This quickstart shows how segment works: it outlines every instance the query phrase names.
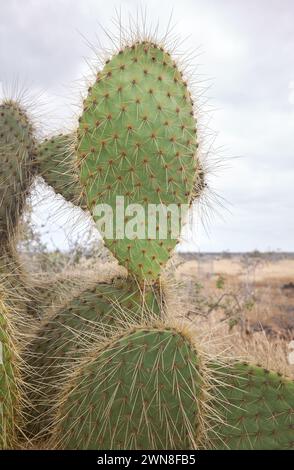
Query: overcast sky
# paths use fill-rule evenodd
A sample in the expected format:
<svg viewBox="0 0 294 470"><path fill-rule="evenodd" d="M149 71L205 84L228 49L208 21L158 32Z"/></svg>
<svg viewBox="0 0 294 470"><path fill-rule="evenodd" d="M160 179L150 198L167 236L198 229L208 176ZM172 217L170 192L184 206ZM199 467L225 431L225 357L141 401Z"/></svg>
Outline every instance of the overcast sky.
<svg viewBox="0 0 294 470"><path fill-rule="evenodd" d="M134 0L118 2L111 0L0 0L0 83L7 85L17 80L28 87L35 95L42 90L42 97L55 120L47 119L48 125L62 130L69 126L75 111L71 104L81 86L80 78L89 72L84 58L93 56L86 40L93 44L107 39L99 24L109 29L114 29L111 22L117 8L121 8L123 16L129 13L136 15L138 8L147 6L148 23L156 24L160 19L160 29L164 31L172 8L175 34L187 39L181 49L194 49L198 52L192 60L197 69L198 90L208 87L204 95L206 102L200 101L204 117L209 113L209 128L204 131L207 139L217 133L210 164L211 173L209 181L213 191L222 198L226 209L214 204L220 215L211 216L207 231L199 224L196 241L182 246L203 251L231 250L236 251L279 249L293 252L294 216L294 35L294 2L290 0L153 0L142 2ZM72 213L60 215L60 210L58 218L52 216L45 229L49 229L57 246L66 246L66 238L73 229L68 225L65 232L59 226L72 217ZM40 226L46 220L48 213L47 195L35 210L34 219ZM225 167L214 171L215 161L225 162ZM51 212L59 206L57 202Z"/></svg>

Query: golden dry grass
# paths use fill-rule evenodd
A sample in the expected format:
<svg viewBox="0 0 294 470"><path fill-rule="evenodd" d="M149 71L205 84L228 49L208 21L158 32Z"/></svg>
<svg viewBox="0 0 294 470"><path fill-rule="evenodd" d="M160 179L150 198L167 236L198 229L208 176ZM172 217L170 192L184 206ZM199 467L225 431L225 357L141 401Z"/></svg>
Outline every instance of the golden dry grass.
<svg viewBox="0 0 294 470"><path fill-rule="evenodd" d="M294 379L294 364L290 364L291 346L290 342L294 339L294 289L287 285L294 281L294 259L281 259L276 261L264 258L255 258L236 256L229 259L218 257L203 257L182 262L178 259L176 269L170 268L168 277L172 280L172 284L170 304L175 303L176 307L171 309L172 314L188 323L197 336L201 338L205 348L212 354L243 359L280 372ZM231 330L229 324L230 320L236 316L239 320ZM216 303L218 308L212 308Z"/></svg>

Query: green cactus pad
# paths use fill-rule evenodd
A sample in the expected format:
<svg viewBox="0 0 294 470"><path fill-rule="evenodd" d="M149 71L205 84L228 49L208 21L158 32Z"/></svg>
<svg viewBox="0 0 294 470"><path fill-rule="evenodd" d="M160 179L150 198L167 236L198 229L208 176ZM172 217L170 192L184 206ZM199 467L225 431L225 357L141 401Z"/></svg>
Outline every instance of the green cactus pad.
<svg viewBox="0 0 294 470"><path fill-rule="evenodd" d="M68 201L77 204L81 191L77 177L75 177L75 170L72 146L73 137L70 135L61 135L63 134L44 140L37 148L37 162L39 172L47 184L53 188L55 192L61 195Z"/></svg>
<svg viewBox="0 0 294 470"><path fill-rule="evenodd" d="M31 401L35 404L34 409L27 413L33 415L28 427L30 433L35 434L41 430L40 425L46 430L46 423L51 421L50 405L53 403L52 398L56 395L58 382L62 380L64 371L72 367L74 360L82 355L86 347L118 328L123 324L143 321L145 315L159 315L160 309L160 300L154 292L150 290L143 293L132 281L123 279L114 279L111 284L103 283L86 288L78 293L62 307L44 321L27 351L27 362L31 365L35 372L30 376L31 390L35 388L36 392L30 393Z"/></svg>
<svg viewBox="0 0 294 470"><path fill-rule="evenodd" d="M57 426L53 430L53 445L66 449L191 449L195 448L198 433L200 433L199 416L199 401L201 394L202 379L199 373L199 362L197 354L189 339L175 329L160 327L151 327L132 330L122 335L105 346L93 350L77 372L62 397L60 412L57 417Z"/></svg>
<svg viewBox="0 0 294 470"><path fill-rule="evenodd" d="M21 107L18 103L11 101L5 101L0 106L0 240L6 240L9 233L14 231L16 225L21 214L24 204L32 180L34 157L35 159L35 147L34 130L25 111Z"/></svg>
<svg viewBox="0 0 294 470"><path fill-rule="evenodd" d="M260 367L244 364L235 364L230 368L219 368L217 372L225 384L214 389L217 400L224 405L218 408L224 422L214 427L210 437L212 447L218 449L247 450L294 450L294 382L281 376Z"/></svg>
<svg viewBox="0 0 294 470"><path fill-rule="evenodd" d="M181 73L169 54L162 48L148 42L142 42L123 49L109 60L102 71L97 74L96 82L89 88L82 115L80 119L76 145L77 163L83 194L96 221L101 217L96 213L98 204L107 204L113 209L113 240L109 234L105 237L106 246L110 249L121 264L140 279L155 280L169 257L177 242L175 235L176 222L174 218L181 204L189 205L199 164L196 155L197 148L196 133L196 125L191 97ZM132 240L130 230L137 212L132 212L120 220L126 224L121 233L116 218L120 212L116 210L116 196L123 196L125 209L129 204L141 204L145 218L145 226L134 227ZM158 218L151 233L147 207L151 204L169 206L171 211L167 220L167 230L163 230L163 225Z"/></svg>

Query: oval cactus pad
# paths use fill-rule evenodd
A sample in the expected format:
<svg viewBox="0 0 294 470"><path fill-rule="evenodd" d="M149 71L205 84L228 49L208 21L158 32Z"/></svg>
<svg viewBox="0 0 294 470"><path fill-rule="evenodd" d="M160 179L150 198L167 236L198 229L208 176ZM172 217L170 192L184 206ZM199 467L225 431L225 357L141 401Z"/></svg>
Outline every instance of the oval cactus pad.
<svg viewBox="0 0 294 470"><path fill-rule="evenodd" d="M165 264L177 242L182 222L190 201L194 181L199 166L196 158L197 144L196 122L193 111L193 104L190 93L180 71L168 52L153 43L139 42L121 50L106 63L104 69L97 75L96 82L89 88L77 134L77 155L80 180L88 207L103 234L106 245L129 271L139 279L157 280L161 267Z"/></svg>

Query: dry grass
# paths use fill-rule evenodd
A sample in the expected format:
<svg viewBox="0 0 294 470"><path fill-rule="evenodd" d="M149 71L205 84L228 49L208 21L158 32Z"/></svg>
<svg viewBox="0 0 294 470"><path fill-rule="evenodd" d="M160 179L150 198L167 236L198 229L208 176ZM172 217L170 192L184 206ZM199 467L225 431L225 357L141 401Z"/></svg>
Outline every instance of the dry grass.
<svg viewBox="0 0 294 470"><path fill-rule="evenodd" d="M172 314L188 322L202 342L209 353L246 360L280 372L294 379L294 365L290 364L289 358L290 350L290 342L294 337L294 289L287 285L294 281L294 259L284 259L276 261L265 259L245 259L245 257L235 257L231 259L221 259L218 255L215 259L207 258L190 260L178 265L175 270L169 271L169 277L173 279L172 297L177 305ZM230 330L229 321L237 317L236 325Z"/></svg>

